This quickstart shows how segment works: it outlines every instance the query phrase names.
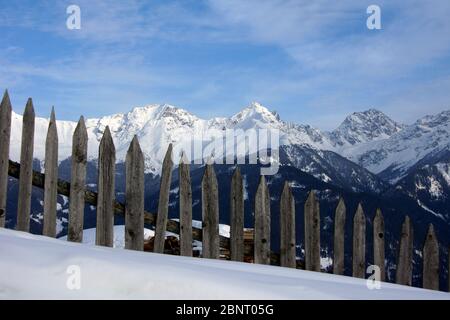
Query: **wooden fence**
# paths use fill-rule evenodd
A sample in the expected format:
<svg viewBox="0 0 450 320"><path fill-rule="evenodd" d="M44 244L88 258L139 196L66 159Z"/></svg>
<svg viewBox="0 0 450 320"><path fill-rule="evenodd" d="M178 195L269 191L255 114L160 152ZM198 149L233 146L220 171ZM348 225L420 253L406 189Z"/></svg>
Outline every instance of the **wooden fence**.
<svg viewBox="0 0 450 320"><path fill-rule="evenodd" d="M98 193L85 189L88 135L82 116L73 135L72 153L71 182L58 180L58 139L54 109L51 113L45 148L45 174L32 170L35 115L32 100L28 99L23 118L20 164L9 160L11 121L11 105L7 90L3 97L0 108L0 227L4 227L8 176L19 179L19 190L16 229L29 232L31 193L32 186L43 188L44 194L43 235L56 237L56 212L57 194L69 197L68 241L81 242L83 237L84 203L97 206L96 245L112 247L113 241L114 213L125 216L125 249L144 250L144 224L155 226L154 252L164 253L165 232L169 231L180 235L180 255L192 256L192 240L202 241L202 257L216 259L220 257L220 247L229 250L231 260L243 261L245 256L252 256L255 263L280 265L284 267L299 268L300 263L296 256L295 201L289 183L285 182L280 200L280 254L271 251L270 241L271 211L269 190L264 176L261 176L255 197L254 210L254 238L251 244L244 241L244 188L243 179L238 166L231 178L230 203L230 238L219 235L219 188L213 164L206 164L202 184L202 229L192 227L192 195L189 164L182 154L179 165L179 222L168 219L170 185L173 166L171 144L163 161L157 215L144 211L144 157L136 135L130 144L126 157L126 199L124 204L116 200L114 195L115 179L115 149L110 130L107 126L99 145L98 166ZM304 269L320 272L320 212L319 203L313 190L309 194L304 207L304 240L305 254ZM396 272L396 282L405 285L412 285L413 241L413 230L410 218L406 216L401 231ZM363 208L360 203L353 218L353 236L352 267L354 277L364 278L366 274L366 218ZM439 290L439 248L434 229L430 224L423 248L423 288ZM344 271L344 228L346 221L346 205L341 197L336 209L334 223L333 273L342 275ZM382 212L378 208L373 223L373 261L380 269L381 280L385 281L385 258L384 223Z"/></svg>

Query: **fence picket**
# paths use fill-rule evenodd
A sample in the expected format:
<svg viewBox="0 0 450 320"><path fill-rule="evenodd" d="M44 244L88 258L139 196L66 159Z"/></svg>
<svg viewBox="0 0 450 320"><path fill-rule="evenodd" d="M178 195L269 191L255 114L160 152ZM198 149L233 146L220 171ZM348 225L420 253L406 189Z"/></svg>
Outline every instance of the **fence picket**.
<svg viewBox="0 0 450 320"><path fill-rule="evenodd" d="M113 206L115 198L115 148L109 127L107 125L104 132L99 147L98 170L98 197L97 212L96 235L96 245L112 247L113 246L114 232L114 217Z"/></svg>
<svg viewBox="0 0 450 320"><path fill-rule="evenodd" d="M30 220L31 201L32 183L33 161L34 134L35 120L35 115L32 100L30 97L27 102L23 117L22 137L21 146L21 153L20 158L21 168L19 182L17 217L17 223L16 230L29 232Z"/></svg>
<svg viewBox="0 0 450 320"><path fill-rule="evenodd" d="M261 175L255 198L254 227L254 262L258 264L270 264L270 225L271 221L270 212L270 195L264 175Z"/></svg>
<svg viewBox="0 0 450 320"><path fill-rule="evenodd" d="M52 108L46 139L45 152L45 175L44 198L43 228L43 235L51 237L56 237L56 218L57 192L58 170L58 136L54 108Z"/></svg>
<svg viewBox="0 0 450 320"><path fill-rule="evenodd" d="M281 238L280 245L280 266L285 267L296 268L296 251L295 220L295 200L290 187L289 183L286 181L284 184L280 202L280 234Z"/></svg>
<svg viewBox="0 0 450 320"><path fill-rule="evenodd" d="M179 197L180 205L179 203L180 225L180 255L185 256L192 256L192 210L192 192L190 172L190 166L187 158L185 154L183 153L180 160L179 169Z"/></svg>
<svg viewBox="0 0 450 320"><path fill-rule="evenodd" d="M6 209L7 191L9 159L10 140L11 128L11 121L12 109L10 100L9 95L6 89L0 105L0 173L0 227L5 227Z"/></svg>
<svg viewBox="0 0 450 320"><path fill-rule="evenodd" d="M126 161L126 197L125 220L125 249L143 251L144 241L144 158L136 135L134 137L127 152Z"/></svg>
<svg viewBox="0 0 450 320"><path fill-rule="evenodd" d="M396 272L396 283L399 284L412 286L412 264L413 242L413 228L409 216L406 216L404 221L402 225L401 235L399 245L398 256L398 260Z"/></svg>
<svg viewBox="0 0 450 320"><path fill-rule="evenodd" d="M365 278L365 260L366 238L366 221L364 211L360 202L354 217L353 234L353 258L352 262L353 266L353 277Z"/></svg>
<svg viewBox="0 0 450 320"><path fill-rule="evenodd" d="M423 288L428 289L435 290L439 290L439 247L436 235L432 224L430 224L428 230L425 241L423 249Z"/></svg>
<svg viewBox="0 0 450 320"><path fill-rule="evenodd" d="M155 230L154 247L154 253L164 253L165 235L167 225L168 213L169 199L173 165L172 156L172 144L170 143L163 161L161 176L157 218L156 226Z"/></svg>
<svg viewBox="0 0 450 320"><path fill-rule="evenodd" d="M212 164L208 164L207 163L202 181L202 215L203 241L202 256L205 258L210 258L215 259L219 258L220 253L219 244L219 212L218 189L218 184L215 172Z"/></svg>
<svg viewBox="0 0 450 320"><path fill-rule="evenodd" d="M380 280L385 282L385 235L384 218L380 209L377 209L375 217L373 223L373 236L374 264L380 268Z"/></svg>
<svg viewBox="0 0 450 320"><path fill-rule="evenodd" d="M236 167L235 171L232 177L231 185L230 204L230 248L231 260L236 261L244 261L244 192L243 179L239 167Z"/></svg>
<svg viewBox="0 0 450 320"><path fill-rule="evenodd" d="M305 251L305 269L312 271L320 271L320 207L319 202L316 198L314 190L311 190L305 203L304 207Z"/></svg>
<svg viewBox="0 0 450 320"><path fill-rule="evenodd" d="M335 211L334 230L334 250L333 269L333 273L336 274L343 275L345 270L344 261L344 249L345 231L346 209L345 203L343 198L341 197Z"/></svg>
<svg viewBox="0 0 450 320"><path fill-rule="evenodd" d="M71 167L71 184L69 204L69 218L68 235L67 237L68 241L77 242L82 242L83 234L84 212L85 204L84 200L86 175L87 155L87 141L88 139L87 132L83 116L81 116L73 135Z"/></svg>

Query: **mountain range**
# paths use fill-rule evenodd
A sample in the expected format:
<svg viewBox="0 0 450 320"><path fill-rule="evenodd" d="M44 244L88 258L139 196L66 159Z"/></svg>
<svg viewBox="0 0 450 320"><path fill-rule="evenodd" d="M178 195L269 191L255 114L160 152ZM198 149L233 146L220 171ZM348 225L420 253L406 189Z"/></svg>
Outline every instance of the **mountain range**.
<svg viewBox="0 0 450 320"><path fill-rule="evenodd" d="M393 274L399 232L405 215L409 215L417 228L415 246L416 278L420 272L420 251L428 223L433 223L443 248L450 244L450 207L450 110L424 117L411 124L404 124L394 121L380 111L374 109L350 114L334 131L322 131L309 125L297 124L283 121L276 112L271 111L259 103L254 102L232 117L222 118L202 119L183 109L168 105L151 105L135 108L124 114L117 114L96 119L85 119L89 140L87 186L95 191L97 181L96 162L99 142L106 126L110 127L117 153L116 193L118 200L124 200L124 160L130 142L134 135L138 136L145 157L146 171L146 210L156 212L161 165L169 143L174 145L175 150L190 148L191 137L200 134L216 137L222 136L225 129L278 129L280 133L280 169L276 175L267 177L272 201L272 248L278 250L278 202L284 180L290 181L296 200L298 243L302 243L302 223L303 205L309 190L316 189L321 204L322 254L325 269L332 256L332 235L334 210L340 196L344 197L348 210L346 245L348 266L351 255L351 222L358 203L362 203L368 217L369 227L377 207L381 208L385 216L386 238L391 244L387 249L388 279ZM77 123L69 121L57 121L59 140L59 177L70 181L70 160L72 135ZM258 182L259 165L241 165L245 188L245 225L252 227L253 199ZM35 170L43 170L45 140L49 119L35 118ZM193 190L193 214L195 219L201 220L201 196L200 187L203 170L202 165L193 165L191 170ZM42 228L42 190L33 189L31 231L38 234ZM22 119L20 115L13 113L10 158L19 162ZM8 189L7 226L13 228L15 224L15 213L17 205L17 181L11 178ZM63 235L67 232L68 199L58 195L58 235ZM215 165L220 190L229 190L231 173L235 165ZM169 217L176 218L178 214L177 173L174 171L170 201ZM226 192L220 194L220 223L229 224L229 200ZM95 208L86 206L85 228L95 227ZM369 258L371 237L367 236ZM441 253L444 262L448 258L443 249ZM297 255L302 256L301 244ZM124 223L118 216L116 223Z"/></svg>

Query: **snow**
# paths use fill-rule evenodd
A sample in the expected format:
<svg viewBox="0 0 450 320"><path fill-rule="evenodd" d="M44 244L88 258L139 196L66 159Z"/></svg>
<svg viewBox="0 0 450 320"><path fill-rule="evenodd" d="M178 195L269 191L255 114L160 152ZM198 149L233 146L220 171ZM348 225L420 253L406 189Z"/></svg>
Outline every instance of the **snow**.
<svg viewBox="0 0 450 320"><path fill-rule="evenodd" d="M449 185L450 187L450 167L448 164L444 163L437 163L436 166L439 172L446 182L448 187Z"/></svg>
<svg viewBox="0 0 450 320"><path fill-rule="evenodd" d="M429 208L418 199L417 200L418 205L424 209L426 211L445 221L446 221L446 220L443 215L434 211Z"/></svg>
<svg viewBox="0 0 450 320"><path fill-rule="evenodd" d="M184 257L93 246L68 242L6 229L0 229L0 299L194 299L379 299L450 299L450 294L441 292L383 283L380 289L369 290L365 280L361 279L293 269L217 260ZM79 270L80 286L78 290L73 285L73 280L76 275L73 270Z"/></svg>
<svg viewBox="0 0 450 320"><path fill-rule="evenodd" d="M124 225L114 225L113 235L114 233L113 246L115 248L125 248L125 229ZM83 238L82 243L89 245L95 245L96 239L96 228L87 229L83 230ZM154 236L154 231L146 228L144 228L144 240ZM67 241L67 236L63 236L57 239L64 241ZM174 234L166 232L166 236Z"/></svg>
<svg viewBox="0 0 450 320"><path fill-rule="evenodd" d="M201 119L185 110L166 104L161 105L155 104L134 108L129 113L111 115L96 119L85 119L89 138L88 157L92 160L97 159L98 145L106 126L110 127L117 152L117 161L124 161L129 144L134 135L138 136L145 158L146 172L159 173L169 143L173 143L174 147L173 157L174 163L178 163L181 152L185 151L190 160L208 157L214 152L217 159L224 150L216 150L213 143L203 150L206 154L194 156L190 154L193 146L201 145L202 142L222 139L226 129L240 130L244 132L250 129L276 129L280 131L280 144L308 146L317 150L326 150L333 151L377 174L387 169L396 171L390 182L395 182L403 176L406 170L428 154L442 150L450 145L450 111L445 111L433 116L426 116L409 126L397 123L381 112L373 109L355 113L347 117L339 127L331 132L325 132L307 125L294 124L281 120L276 113L270 111L258 102L254 102L230 118ZM66 159L71 155L72 135L77 123L69 121L57 121L59 141L59 161ZM45 154L45 141L48 124L48 119L36 118L35 131L34 156L42 162ZM22 124L22 116L13 112L12 119L11 146L10 158L15 161L19 161ZM328 182L328 177L318 177Z"/></svg>

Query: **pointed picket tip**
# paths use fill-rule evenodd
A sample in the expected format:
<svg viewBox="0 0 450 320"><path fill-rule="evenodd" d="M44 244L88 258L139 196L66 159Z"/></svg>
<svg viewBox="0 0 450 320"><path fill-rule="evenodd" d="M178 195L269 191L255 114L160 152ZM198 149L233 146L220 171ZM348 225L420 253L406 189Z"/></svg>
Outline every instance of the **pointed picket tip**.
<svg viewBox="0 0 450 320"><path fill-rule="evenodd" d="M5 111L11 112L12 108L8 92L8 90L5 90L0 106L1 111L2 110L7 110Z"/></svg>
<svg viewBox="0 0 450 320"><path fill-rule="evenodd" d="M100 145L104 144L113 145L113 141L111 132L109 126L106 126L101 139L100 144Z"/></svg>
<svg viewBox="0 0 450 320"><path fill-rule="evenodd" d="M267 187L266 180L264 175L260 175L259 183L258 184L258 188L257 188L258 190L263 187L267 188L265 187Z"/></svg>
<svg viewBox="0 0 450 320"><path fill-rule="evenodd" d="M52 106L50 117L50 123L56 123L56 119L54 106Z"/></svg>
<svg viewBox="0 0 450 320"><path fill-rule="evenodd" d="M135 152L137 152L141 154L142 152L137 135L135 135L132 140L129 147L128 152L128 154Z"/></svg>
<svg viewBox="0 0 450 320"><path fill-rule="evenodd" d="M346 207L345 202L342 196L341 198L340 196L338 204L336 208L337 211L346 210Z"/></svg>
<svg viewBox="0 0 450 320"><path fill-rule="evenodd" d="M291 189L290 185L288 181L285 181L283 187L282 195L283 194L289 194L291 193Z"/></svg>
<svg viewBox="0 0 450 320"><path fill-rule="evenodd" d="M406 215L403 223L404 225L408 224L409 226L410 222L410 218L409 215Z"/></svg>
<svg viewBox="0 0 450 320"><path fill-rule="evenodd" d="M381 210L382 209L378 208L376 210L375 218L373 219L378 219L382 220L383 219L383 215Z"/></svg>
<svg viewBox="0 0 450 320"><path fill-rule="evenodd" d="M428 227L427 236L427 240L431 240L436 238L435 233L434 227L432 223L430 223Z"/></svg>
<svg viewBox="0 0 450 320"><path fill-rule="evenodd" d="M34 117L35 115L32 99L33 98L28 98L27 102L23 116L24 117Z"/></svg>
<svg viewBox="0 0 450 320"><path fill-rule="evenodd" d="M237 166L236 167L233 174L232 179L241 179L242 177L240 170L240 168L241 167Z"/></svg>
<svg viewBox="0 0 450 320"><path fill-rule="evenodd" d="M209 178L216 180L216 177L214 167L212 164L206 164L203 177L202 180L202 182L207 180Z"/></svg>
<svg viewBox="0 0 450 320"><path fill-rule="evenodd" d="M360 218L364 219L365 218L365 214L361 203L359 203L355 214L355 218Z"/></svg>
<svg viewBox="0 0 450 320"><path fill-rule="evenodd" d="M311 190L308 195L308 197L306 201L307 202L314 202L316 201L316 197L315 190Z"/></svg>
<svg viewBox="0 0 450 320"><path fill-rule="evenodd" d="M163 165L171 163L169 164L173 165L172 156L173 151L173 147L172 143L170 143L166 152L163 162Z"/></svg>
<svg viewBox="0 0 450 320"><path fill-rule="evenodd" d="M86 136L87 134L86 126L85 123L84 118L85 117L81 116L80 117L74 132L74 136L79 134L82 133L86 132Z"/></svg>
<svg viewBox="0 0 450 320"><path fill-rule="evenodd" d="M183 151L182 151L180 156L180 160L179 164L182 165L184 164L185 165L189 164L189 159L187 157L186 153Z"/></svg>
<svg viewBox="0 0 450 320"><path fill-rule="evenodd" d="M58 135L56 125L56 119L54 107L52 107L49 122L47 133L47 139L51 139L48 141L52 141L52 143L56 143L57 144L58 139Z"/></svg>

